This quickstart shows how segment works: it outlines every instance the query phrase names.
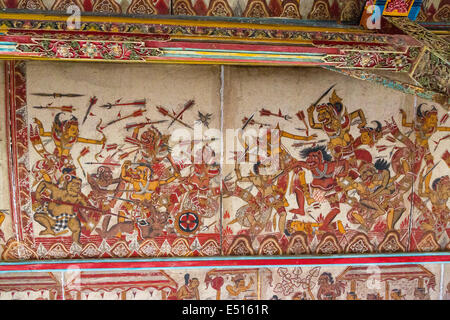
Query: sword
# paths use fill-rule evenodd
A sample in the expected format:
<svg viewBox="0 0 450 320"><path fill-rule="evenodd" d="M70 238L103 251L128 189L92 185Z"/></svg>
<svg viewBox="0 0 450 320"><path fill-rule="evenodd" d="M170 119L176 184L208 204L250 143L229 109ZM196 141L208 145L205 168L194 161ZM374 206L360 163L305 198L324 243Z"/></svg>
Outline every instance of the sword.
<svg viewBox="0 0 450 320"><path fill-rule="evenodd" d="M330 88L325 91L316 101L316 102L312 104L312 105L316 106L320 101L321 100L330 92L332 88L334 88L336 84L333 84Z"/></svg>
<svg viewBox="0 0 450 320"><path fill-rule="evenodd" d="M189 100L184 106L182 110L176 115L177 116L171 119L173 119L169 125L168 128L170 128L170 127L175 121L179 119L184 112L190 108L195 104L195 101L193 100Z"/></svg>

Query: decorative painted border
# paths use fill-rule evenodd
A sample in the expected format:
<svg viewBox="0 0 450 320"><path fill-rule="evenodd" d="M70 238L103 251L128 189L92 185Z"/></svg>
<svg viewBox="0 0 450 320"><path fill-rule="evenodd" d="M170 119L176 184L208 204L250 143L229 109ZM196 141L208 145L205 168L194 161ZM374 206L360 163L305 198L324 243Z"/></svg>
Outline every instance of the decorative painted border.
<svg viewBox="0 0 450 320"><path fill-rule="evenodd" d="M245 268L290 266L312 266L343 265L347 266L354 265L374 265L415 264L450 263L450 253L429 253L425 254L415 253L410 254L346 255L337 255L320 257L316 256L274 257L225 257L203 258L194 257L186 258L123 259L70 260L50 261L3 262L0 262L0 273L11 272L20 272L27 271L32 272L55 271L64 271L75 269L82 271L134 270L171 269L204 268Z"/></svg>
<svg viewBox="0 0 450 320"><path fill-rule="evenodd" d="M141 62L264 65L322 66L333 66L337 68L366 69L378 69L396 71L410 71L415 60L415 49L418 44L412 37L400 34L379 33L361 28L345 28L334 25L330 27L318 26L314 24L280 24L250 23L221 20L169 19L148 19L88 16L82 16L79 30L68 30L66 16L41 16L34 14L10 14L0 14L0 37L0 58L9 59L14 58L48 60Z"/></svg>
<svg viewBox="0 0 450 320"><path fill-rule="evenodd" d="M309 23L288 24L258 23L236 20L229 20L218 18L213 20L187 19L178 18L174 19L107 17L82 15L80 19L80 29L70 31L67 27L67 16L24 14L0 13L0 29L9 33L20 30L28 32L69 32L73 38L85 34L100 33L127 36L169 36L171 40L191 39L208 40L217 39L224 41L228 40L251 41L263 41L301 43L311 43L311 41L344 41L356 43L380 43L401 46L418 44L408 36L398 34L396 35L379 33L358 27L345 27L336 24L324 25L317 25Z"/></svg>

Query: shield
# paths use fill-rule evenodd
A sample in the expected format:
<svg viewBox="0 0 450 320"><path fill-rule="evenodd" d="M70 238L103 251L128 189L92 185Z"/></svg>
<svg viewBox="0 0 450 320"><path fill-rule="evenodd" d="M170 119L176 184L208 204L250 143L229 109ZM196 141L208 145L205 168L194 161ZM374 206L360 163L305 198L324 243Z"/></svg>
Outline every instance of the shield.
<svg viewBox="0 0 450 320"><path fill-rule="evenodd" d="M175 218L174 226L177 232L178 233L183 236L191 236L197 233L200 229L201 220L199 215L195 212L188 210L189 211L184 211L177 214Z"/></svg>

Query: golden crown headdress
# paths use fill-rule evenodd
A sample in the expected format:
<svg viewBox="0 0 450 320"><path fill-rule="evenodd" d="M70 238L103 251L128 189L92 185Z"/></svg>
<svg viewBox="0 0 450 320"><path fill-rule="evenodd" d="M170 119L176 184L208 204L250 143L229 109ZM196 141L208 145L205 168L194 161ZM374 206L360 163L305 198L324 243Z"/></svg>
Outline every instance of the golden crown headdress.
<svg viewBox="0 0 450 320"><path fill-rule="evenodd" d="M342 98L341 98L336 94L336 90L333 90L331 97L329 98L329 102L334 105L334 104L338 102L341 103L342 103Z"/></svg>

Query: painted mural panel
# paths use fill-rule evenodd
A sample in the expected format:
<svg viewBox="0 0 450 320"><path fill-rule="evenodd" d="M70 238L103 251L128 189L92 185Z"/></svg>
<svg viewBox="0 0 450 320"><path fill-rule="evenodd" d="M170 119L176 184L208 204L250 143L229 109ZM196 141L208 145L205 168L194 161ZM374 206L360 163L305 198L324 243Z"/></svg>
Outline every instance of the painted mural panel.
<svg viewBox="0 0 450 320"><path fill-rule="evenodd" d="M244 128L235 140L236 150L225 149L224 175L225 179L224 200L223 249L229 255L252 254L268 255L285 254L309 254L392 252L408 251L411 207L408 197L414 184L416 171L420 165L414 158L417 147L407 137L412 133L402 129L402 119L414 117L414 97L322 70L306 69L232 68L226 73L224 115L226 128ZM235 114L232 109L246 110Z"/></svg>
<svg viewBox="0 0 450 320"><path fill-rule="evenodd" d="M447 114L441 106L381 86L317 68L268 68L203 66L90 64L78 63L7 62L5 66L6 112L2 158L2 167L12 189L2 192L1 222L2 260L62 258L235 255L280 255L395 252L449 250L448 168L449 148Z"/></svg>
<svg viewBox="0 0 450 320"><path fill-rule="evenodd" d="M265 268L229 268L207 269L208 268L178 270L174 269L151 270L81 271L77 268L60 272L8 272L0 274L0 300L7 300L224 300L397 300L430 300L449 299L447 271L443 278L444 282L441 286L441 264L405 264L392 266L382 265L325 266L285 266ZM443 266L448 271L448 265Z"/></svg>
<svg viewBox="0 0 450 320"><path fill-rule="evenodd" d="M276 298L288 300L413 300L438 300L440 295L440 265L426 265L413 264L409 265L377 266L376 265L366 266L330 267L287 268L281 267L277 269L274 278L274 289L270 288Z"/></svg>
<svg viewBox="0 0 450 320"><path fill-rule="evenodd" d="M448 250L447 246L450 242L450 210L448 205L450 186L449 174L450 162L450 122L448 122L449 113L441 105L418 98L414 119L404 119L403 127L405 131L413 129L413 134L410 136L418 151L415 160L417 169L415 173L417 177L415 186L408 199L412 199L413 203L411 250L418 251L431 251Z"/></svg>
<svg viewBox="0 0 450 320"><path fill-rule="evenodd" d="M266 298L264 294L265 284L271 277L271 270L263 268L248 268L242 269L235 268L231 269L218 269L154 270L150 271L82 272L76 277L72 277L72 281L65 281L65 299L84 299L131 300L135 299L142 300L257 300Z"/></svg>
<svg viewBox="0 0 450 320"><path fill-rule="evenodd" d="M204 269L168 270L105 272L81 272L75 277L67 275L64 287L65 299L92 300L211 300L373 300L440 300L440 265L426 265L412 264L410 265L380 266L310 266L263 268Z"/></svg>
<svg viewBox="0 0 450 320"><path fill-rule="evenodd" d="M160 256L213 255L219 254L219 207L220 165L208 143L215 143L214 138L202 143L202 135L192 152L184 157L176 156L175 150L186 148L190 153L194 126L200 131L219 127L220 113L218 67L153 66L144 68L137 65L21 63L8 72L17 80L19 76L24 79L20 90L12 90L12 94L21 97L21 105L11 105L13 119L20 118L24 131L13 130L13 165L25 169L15 182L20 204L15 214L18 221L17 242L14 237L9 240L2 259L37 258ZM206 161L190 161L203 155L208 156Z"/></svg>

